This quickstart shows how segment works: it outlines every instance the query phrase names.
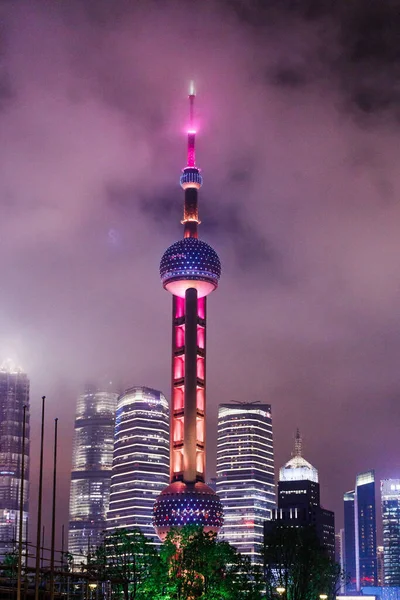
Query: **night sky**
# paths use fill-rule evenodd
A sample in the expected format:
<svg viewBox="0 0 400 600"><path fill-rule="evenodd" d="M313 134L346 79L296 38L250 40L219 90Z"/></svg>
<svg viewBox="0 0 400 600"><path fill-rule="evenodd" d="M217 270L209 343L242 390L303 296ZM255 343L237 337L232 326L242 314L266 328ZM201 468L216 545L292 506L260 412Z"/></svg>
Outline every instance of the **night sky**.
<svg viewBox="0 0 400 600"><path fill-rule="evenodd" d="M211 477L215 468L216 410L219 402L260 400L272 404L277 470L290 456L297 426L304 436L304 454L319 470L324 505L336 512L338 526L342 524L342 493L354 486L355 473L375 467L377 478L400 477L399 421L400 417L400 265L399 42L400 17L399 0L229 1L110 1L2 2L0 8L0 187L1 219L0 356L15 358L31 377L32 437L31 508L34 515L39 445L40 396L48 396L46 444L46 520L50 509L52 421L59 416L60 449L59 522L67 522L71 447L76 397L85 382L111 380L119 387L147 385L170 393L171 296L162 289L157 270L164 249L182 236L183 193L179 186L180 169L185 166L188 81L196 81L198 130L197 158L205 180L200 196L200 236L217 250L224 268L219 289L209 298L208 345L208 470Z"/></svg>

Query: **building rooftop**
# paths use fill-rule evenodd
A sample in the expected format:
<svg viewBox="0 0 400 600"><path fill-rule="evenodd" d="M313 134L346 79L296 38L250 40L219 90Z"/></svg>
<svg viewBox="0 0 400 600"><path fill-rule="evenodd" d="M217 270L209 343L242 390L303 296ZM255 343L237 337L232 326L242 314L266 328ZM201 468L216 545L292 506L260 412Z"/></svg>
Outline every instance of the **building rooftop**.
<svg viewBox="0 0 400 600"><path fill-rule="evenodd" d="M295 449L292 457L280 470L279 477L279 481L301 481L306 480L318 483L318 472L316 468L311 465L308 461L303 458L302 453L302 439L299 430L297 430L295 441Z"/></svg>
<svg viewBox="0 0 400 600"><path fill-rule="evenodd" d="M3 361L0 366L0 372L11 373L9 374L19 373L23 373L23 369L15 363L12 359L8 358Z"/></svg>

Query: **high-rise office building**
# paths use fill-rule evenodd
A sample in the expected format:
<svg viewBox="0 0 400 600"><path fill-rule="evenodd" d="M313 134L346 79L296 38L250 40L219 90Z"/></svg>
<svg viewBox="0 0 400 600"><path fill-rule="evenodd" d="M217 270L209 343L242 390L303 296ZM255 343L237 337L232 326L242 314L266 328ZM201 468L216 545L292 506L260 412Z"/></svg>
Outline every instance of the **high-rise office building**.
<svg viewBox="0 0 400 600"><path fill-rule="evenodd" d="M355 499L355 543L357 591L364 587L373 587L377 585L377 554L376 531L375 479L374 470L357 474L356 480Z"/></svg>
<svg viewBox="0 0 400 600"><path fill-rule="evenodd" d="M15 550L15 544L19 537L20 495L21 491L22 460L23 444L23 409L26 405L26 419L24 461L24 482L23 523L22 534L25 541L29 504L29 463L30 447L29 440L30 436L29 415L29 380L26 374L11 361L7 360L0 366L0 560L3 560L5 554Z"/></svg>
<svg viewBox="0 0 400 600"><path fill-rule="evenodd" d="M337 534L336 532L335 539L336 542L335 547L335 559L336 563L340 565L341 572L344 573L345 571L345 545L344 528L341 528ZM345 589L345 581L340 580L340 585L340 590L339 588L340 593L344 594L346 590Z"/></svg>
<svg viewBox="0 0 400 600"><path fill-rule="evenodd" d="M109 508L107 516L107 530L139 528L150 541L154 541L155 534L152 522L154 502L169 480L169 407L165 397L160 391L140 386L135 386L126 390L118 400L116 415L114 451Z"/></svg>
<svg viewBox="0 0 400 600"><path fill-rule="evenodd" d="M76 410L70 495L68 548L70 553L75 555L75 560L79 560L79 556L87 554L88 550L99 545L102 541L106 520L106 512L108 508L114 440L114 430L115 412L118 394L112 391L99 390L93 386L87 386L85 392L78 397Z"/></svg>
<svg viewBox="0 0 400 600"><path fill-rule="evenodd" d="M381 481L381 500L383 533L383 580L385 586L400 586L400 479L388 479Z"/></svg>
<svg viewBox="0 0 400 600"><path fill-rule="evenodd" d="M217 492L224 508L224 524L221 534L224 539L236 547L241 553L250 557L253 562L262 562L264 522L270 518L275 505L274 459L271 408L268 404L250 403L236 404L220 404L218 414L217 463Z"/></svg>
<svg viewBox="0 0 400 600"><path fill-rule="evenodd" d="M203 180L195 160L195 133L193 111L195 95L192 85L189 96L190 122L188 134L187 163L179 180L184 191L183 238L168 248L161 259L160 272L163 287L173 295L172 378L171 411L171 452L170 483L157 500L154 507L154 525L160 538L164 538L172 526L181 526L191 523L203 526L205 530L218 532L222 524L222 506L216 493L205 483L206 455L205 421L206 417L206 311L207 296L217 288L221 270L219 257L213 248L198 238L198 227L200 223L198 211L198 192Z"/></svg>
<svg viewBox="0 0 400 600"><path fill-rule="evenodd" d="M355 490L344 493L344 517L345 539L345 572L349 580L346 586L346 593L358 591L365 587L376 587L378 582L377 563L376 527L375 484L374 470L357 474Z"/></svg>
<svg viewBox="0 0 400 600"><path fill-rule="evenodd" d="M266 533L279 522L282 526L298 527L313 526L321 544L325 548L332 560L335 560L335 538L334 513L322 507L320 503L320 488L317 469L302 457L302 440L298 430L295 440L295 449L292 457L280 470L278 486L278 507L272 514L272 521L264 523Z"/></svg>
<svg viewBox="0 0 400 600"><path fill-rule="evenodd" d="M344 571L347 577L345 585L346 589L346 593L354 592L357 588L356 567L355 523L355 491L352 490L345 493L343 498L344 504Z"/></svg>
<svg viewBox="0 0 400 600"><path fill-rule="evenodd" d="M385 585L384 580L384 547L382 546L377 546L377 581L378 587L382 587Z"/></svg>
<svg viewBox="0 0 400 600"><path fill-rule="evenodd" d="M341 528L335 535L335 559L336 563L341 565L342 570L343 570L344 564L344 528Z"/></svg>

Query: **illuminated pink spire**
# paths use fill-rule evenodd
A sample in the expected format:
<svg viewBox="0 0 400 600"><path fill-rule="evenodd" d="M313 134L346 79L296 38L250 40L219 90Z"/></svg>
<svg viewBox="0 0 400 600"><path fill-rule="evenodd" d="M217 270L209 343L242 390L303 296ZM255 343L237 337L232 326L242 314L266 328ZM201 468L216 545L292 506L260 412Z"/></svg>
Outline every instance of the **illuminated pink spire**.
<svg viewBox="0 0 400 600"><path fill-rule="evenodd" d="M194 106L195 92L194 83L193 80L190 84L189 93L189 123L188 138L188 142L187 167L195 167L195 136L196 132L194 126Z"/></svg>

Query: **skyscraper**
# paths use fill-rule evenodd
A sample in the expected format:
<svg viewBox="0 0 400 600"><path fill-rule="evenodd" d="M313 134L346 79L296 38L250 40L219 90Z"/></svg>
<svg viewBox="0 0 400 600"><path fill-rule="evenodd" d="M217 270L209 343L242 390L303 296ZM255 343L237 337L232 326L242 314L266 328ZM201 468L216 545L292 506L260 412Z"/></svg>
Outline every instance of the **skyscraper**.
<svg viewBox="0 0 400 600"><path fill-rule="evenodd" d="M358 591L363 587L372 587L377 585L377 555L376 532L375 480L374 471L372 470L357 475L356 479L355 500L355 546L357 589Z"/></svg>
<svg viewBox="0 0 400 600"><path fill-rule="evenodd" d="M336 563L341 565L342 571L344 568L344 530L342 527L335 535L335 559Z"/></svg>
<svg viewBox="0 0 400 600"><path fill-rule="evenodd" d="M272 522L265 524L266 533L273 523L280 522L283 526L298 527L313 526L321 544L327 551L331 559L335 560L335 540L334 513L322 507L320 503L320 488L317 469L302 457L302 441L299 431L297 431L295 441L295 449L292 457L280 470L278 486L278 506L272 515Z"/></svg>
<svg viewBox="0 0 400 600"><path fill-rule="evenodd" d="M377 580L378 587L382 587L385 585L384 580L384 550L383 546L377 546L377 576L378 582Z"/></svg>
<svg viewBox="0 0 400 600"><path fill-rule="evenodd" d="M11 361L7 360L0 366L0 561L4 558L5 554L15 549L15 542L19 536L19 525L23 440L23 409L26 405L26 415L24 477L23 534L23 540L25 540L29 505L29 465L30 447L29 440L30 436L29 417L29 379L25 373Z"/></svg>
<svg viewBox="0 0 400 600"><path fill-rule="evenodd" d="M109 509L107 516L107 530L122 528L130 529L137 528L153 542L155 534L152 522L154 502L169 480L169 409L167 400L161 392L146 387L136 386L128 389L118 399L116 415L114 451Z"/></svg>
<svg viewBox="0 0 400 600"><path fill-rule="evenodd" d="M335 559L336 563L340 565L341 572L344 573L345 571L345 547L344 528L341 528L337 534L336 532L335 538L336 542L335 549ZM340 582L340 593L343 594L346 592L345 583L342 579Z"/></svg>
<svg viewBox="0 0 400 600"><path fill-rule="evenodd" d="M203 181L195 160L195 134L193 110L195 95L192 85L189 95L190 123L188 134L187 164L182 173L180 182L185 194L183 219L184 237L168 248L161 259L160 272L163 287L173 295L172 335L172 382L170 431L171 449L170 485L162 492L154 506L154 525L160 538L164 538L171 527L194 523L201 525L207 530L218 531L222 524L222 507L218 496L205 482L206 448L205 428L206 408L206 298L218 285L221 269L218 255L212 247L198 239L198 193Z"/></svg>
<svg viewBox="0 0 400 600"><path fill-rule="evenodd" d="M400 479L388 479L381 481L381 498L383 533L383 585L388 586L400 586Z"/></svg>
<svg viewBox="0 0 400 600"><path fill-rule="evenodd" d="M249 403L237 404L223 404L219 406L218 419L217 460L217 492L222 502L224 513L224 525L222 531L223 538L237 548L241 553L249 556L253 562L262 562L262 556L264 521L270 518L271 512L275 505L274 462L271 408L268 404Z"/></svg>
<svg viewBox="0 0 400 600"><path fill-rule="evenodd" d="M97 547L101 542L106 520L106 513L108 509L114 439L114 429L115 411L118 394L111 391L101 391L92 386L88 386L83 394L78 397L76 412L70 494L68 547L70 552L78 557L88 552L89 547Z"/></svg>
<svg viewBox="0 0 400 600"><path fill-rule="evenodd" d="M355 491L352 490L345 493L343 498L344 502L344 571L346 574L348 580L345 585L346 589L346 593L354 592L357 588L356 565L355 522Z"/></svg>

